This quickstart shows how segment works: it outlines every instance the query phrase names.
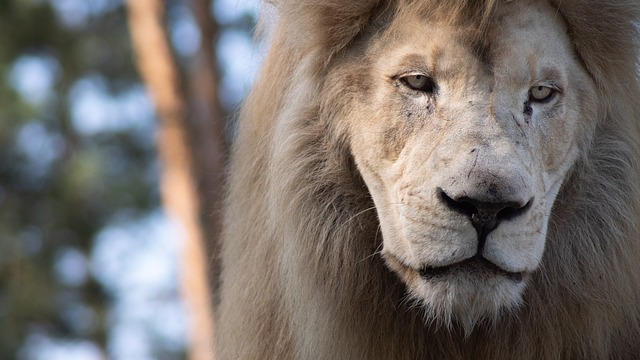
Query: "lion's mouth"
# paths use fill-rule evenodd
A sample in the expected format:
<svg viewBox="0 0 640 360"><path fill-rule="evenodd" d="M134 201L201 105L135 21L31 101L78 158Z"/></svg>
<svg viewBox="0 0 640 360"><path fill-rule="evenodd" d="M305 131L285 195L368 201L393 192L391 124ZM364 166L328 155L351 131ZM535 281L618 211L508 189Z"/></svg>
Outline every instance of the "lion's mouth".
<svg viewBox="0 0 640 360"><path fill-rule="evenodd" d="M517 283L521 282L524 276L524 272L511 272L503 269L490 261L479 255L454 264L436 267L428 266L424 267L417 271L424 280L436 280L439 278L454 274L455 273L469 273L477 275L487 274L503 276Z"/></svg>

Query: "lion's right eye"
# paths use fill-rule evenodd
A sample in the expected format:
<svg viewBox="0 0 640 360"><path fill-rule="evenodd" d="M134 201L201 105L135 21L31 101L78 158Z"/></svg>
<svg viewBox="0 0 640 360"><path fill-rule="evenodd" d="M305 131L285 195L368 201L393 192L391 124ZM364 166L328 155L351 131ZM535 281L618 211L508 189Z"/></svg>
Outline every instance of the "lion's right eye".
<svg viewBox="0 0 640 360"><path fill-rule="evenodd" d="M413 90L428 93L433 93L435 89L435 84L432 78L425 75L419 74L413 75L408 75L401 78L404 84Z"/></svg>
<svg viewBox="0 0 640 360"><path fill-rule="evenodd" d="M535 86L530 89L529 96L529 101L534 102L543 103L549 101L556 94L556 90L550 87L546 86Z"/></svg>

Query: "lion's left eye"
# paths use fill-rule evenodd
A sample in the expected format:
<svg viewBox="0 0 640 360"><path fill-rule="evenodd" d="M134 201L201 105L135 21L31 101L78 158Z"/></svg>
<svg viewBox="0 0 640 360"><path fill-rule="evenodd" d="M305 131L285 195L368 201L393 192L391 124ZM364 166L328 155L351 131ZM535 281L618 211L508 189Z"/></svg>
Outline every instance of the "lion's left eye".
<svg viewBox="0 0 640 360"><path fill-rule="evenodd" d="M529 94L529 101L534 102L543 103L551 99L555 94L556 90L550 87L544 86L535 86L530 89Z"/></svg>
<svg viewBox="0 0 640 360"><path fill-rule="evenodd" d="M401 79L406 85L413 90L415 90L427 93L433 93L435 89L435 84L432 78L425 75L419 74L414 75L408 75L401 78Z"/></svg>

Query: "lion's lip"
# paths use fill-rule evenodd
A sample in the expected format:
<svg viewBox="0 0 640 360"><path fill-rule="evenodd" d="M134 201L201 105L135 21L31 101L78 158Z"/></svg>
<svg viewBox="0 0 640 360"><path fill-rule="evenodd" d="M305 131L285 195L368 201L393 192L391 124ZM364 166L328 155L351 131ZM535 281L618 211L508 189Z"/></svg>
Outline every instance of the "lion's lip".
<svg viewBox="0 0 640 360"><path fill-rule="evenodd" d="M459 272L474 273L479 273L481 272L504 276L515 282L521 282L525 274L522 272L514 272L508 271L502 268L490 261L479 255L477 255L460 262L448 265L435 267L431 266L426 266L418 270L421 277L427 280L432 280Z"/></svg>

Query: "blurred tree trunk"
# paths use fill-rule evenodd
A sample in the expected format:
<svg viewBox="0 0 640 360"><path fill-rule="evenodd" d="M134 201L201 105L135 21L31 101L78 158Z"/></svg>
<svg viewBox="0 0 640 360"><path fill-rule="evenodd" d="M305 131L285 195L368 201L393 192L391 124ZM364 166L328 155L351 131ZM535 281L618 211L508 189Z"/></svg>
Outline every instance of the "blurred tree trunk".
<svg viewBox="0 0 640 360"><path fill-rule="evenodd" d="M214 358L214 327L212 313L212 298L207 273L209 269L217 275L218 261L208 261L207 253L217 254L220 219L219 213L226 146L223 123L223 116L217 98L217 72L213 50L213 41L216 37L217 29L210 16L210 0L192 0L195 14L202 29L202 43L190 81L185 82L181 75L178 64L170 46L164 18L164 2L160 0L127 0L129 24L140 73L154 99L157 112L159 116L157 147L163 166L161 184L162 199L167 212L183 226L185 238L183 244L182 269L182 283L183 295L191 316L189 359L194 360L210 360Z"/></svg>

